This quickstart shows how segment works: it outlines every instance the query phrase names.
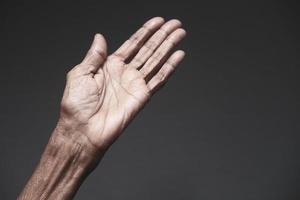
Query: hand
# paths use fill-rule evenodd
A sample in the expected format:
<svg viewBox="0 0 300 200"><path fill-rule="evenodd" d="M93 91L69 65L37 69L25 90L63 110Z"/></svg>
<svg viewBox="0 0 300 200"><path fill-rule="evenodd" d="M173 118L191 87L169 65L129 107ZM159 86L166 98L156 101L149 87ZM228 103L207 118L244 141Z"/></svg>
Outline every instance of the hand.
<svg viewBox="0 0 300 200"><path fill-rule="evenodd" d="M178 64L184 58L184 52L180 50L173 52L175 46L185 37L185 32L181 27L180 21L176 20L171 20L165 23L163 19L159 17L155 17L147 22L116 51L107 57L107 46L104 37L96 33L93 43L86 56L80 64L76 66L68 73L66 86L61 105L61 114L58 128L77 130L71 131L68 137L77 138L86 137L91 144L98 148L106 148L110 146L126 126L146 103L154 92L162 86Z"/></svg>
<svg viewBox="0 0 300 200"><path fill-rule="evenodd" d="M60 119L56 128L51 136L37 167L19 197L20 200L35 199L52 199L61 200L72 199L86 176L96 167L105 151L115 140L126 126L146 103L154 92L162 86L184 56L184 51L173 51L174 47L185 37L185 31L180 28L181 24L178 20L172 20L165 23L162 18L156 17L146 23L112 55L107 56L107 48L104 36L96 34L92 45L86 56L80 64L76 66L68 73L66 86L61 105Z"/></svg>

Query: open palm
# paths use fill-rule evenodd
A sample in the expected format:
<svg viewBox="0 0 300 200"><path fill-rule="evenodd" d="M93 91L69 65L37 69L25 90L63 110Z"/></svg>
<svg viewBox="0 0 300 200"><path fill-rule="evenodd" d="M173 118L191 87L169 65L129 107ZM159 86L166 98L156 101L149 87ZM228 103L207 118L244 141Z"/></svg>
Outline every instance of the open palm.
<svg viewBox="0 0 300 200"><path fill-rule="evenodd" d="M115 52L107 57L107 46L104 38L101 34L96 34L92 45L83 61L68 73L66 87L62 101L61 117L64 122L72 121L76 121L76 129L81 130L80 133L85 135L95 146L103 146L107 147L119 136L121 132L137 113L146 103L154 92L165 82L176 66L184 58L184 51L178 51L172 52L176 44L180 42L185 35L185 31L180 28L181 24L178 20L171 20L165 23L162 18L156 17L147 22Z"/></svg>

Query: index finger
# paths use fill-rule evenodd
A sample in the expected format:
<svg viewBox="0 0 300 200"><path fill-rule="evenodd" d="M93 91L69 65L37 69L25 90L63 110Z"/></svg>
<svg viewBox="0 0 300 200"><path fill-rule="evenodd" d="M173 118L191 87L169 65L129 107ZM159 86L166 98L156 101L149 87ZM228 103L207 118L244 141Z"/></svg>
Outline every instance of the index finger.
<svg viewBox="0 0 300 200"><path fill-rule="evenodd" d="M114 55L120 58L124 61L125 60L130 57L139 50L145 41L157 30L164 24L164 19L160 17L154 17L146 22L141 28L130 37L127 41L123 43L121 47L115 51Z"/></svg>

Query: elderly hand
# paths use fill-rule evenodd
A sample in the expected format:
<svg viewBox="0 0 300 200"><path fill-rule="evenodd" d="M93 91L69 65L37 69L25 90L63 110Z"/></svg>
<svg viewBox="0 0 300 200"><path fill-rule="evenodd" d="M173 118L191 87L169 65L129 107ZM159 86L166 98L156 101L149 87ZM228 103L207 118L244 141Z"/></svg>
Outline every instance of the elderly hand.
<svg viewBox="0 0 300 200"><path fill-rule="evenodd" d="M163 18L159 17L155 17L148 21L117 50L112 54L107 57L107 47L106 42L103 36L99 34L95 35L93 43L86 56L81 63L73 68L67 75L67 81L65 90L61 104L61 114L58 126L59 130L77 130L75 131L62 131L67 136L78 140L84 135L93 147L105 149L110 146L126 126L146 103L156 90L160 88L167 80L178 64L184 58L184 52L180 50L174 52L174 48L185 36L186 32L181 28L181 21L174 19L165 23Z"/></svg>
<svg viewBox="0 0 300 200"><path fill-rule="evenodd" d="M154 92L164 84L184 56L184 51L174 51L174 47L185 37L185 31L180 28L181 24L178 20L171 20L165 23L162 18L156 17L147 22L129 39L116 51L108 57L106 42L102 35L96 34L92 45L86 56L80 64L76 66L68 73L66 86L61 105L60 119L48 143L37 167L18 198L19 200L48 199L63 200L72 199L85 178L97 165L107 149L121 133L126 126L146 103Z"/></svg>

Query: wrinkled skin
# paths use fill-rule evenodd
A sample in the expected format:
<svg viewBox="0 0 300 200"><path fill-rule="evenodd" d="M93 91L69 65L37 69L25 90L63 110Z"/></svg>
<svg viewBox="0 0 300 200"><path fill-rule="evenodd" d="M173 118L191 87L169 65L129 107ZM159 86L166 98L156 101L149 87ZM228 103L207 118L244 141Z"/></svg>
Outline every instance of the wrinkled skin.
<svg viewBox="0 0 300 200"><path fill-rule="evenodd" d="M157 17L150 20L141 28L115 52L107 57L107 45L103 35L96 34L92 45L83 61L72 69L67 75L67 81L65 90L61 104L61 113L59 122L59 126L64 128L73 129L72 134L68 136L76 139L83 135L97 148L108 148L137 113L148 101L155 91L161 87L166 81L178 63L184 58L184 51L176 51L172 53L175 46L185 35L185 31L180 28L181 24L178 20L171 20L165 23L162 18Z"/></svg>

